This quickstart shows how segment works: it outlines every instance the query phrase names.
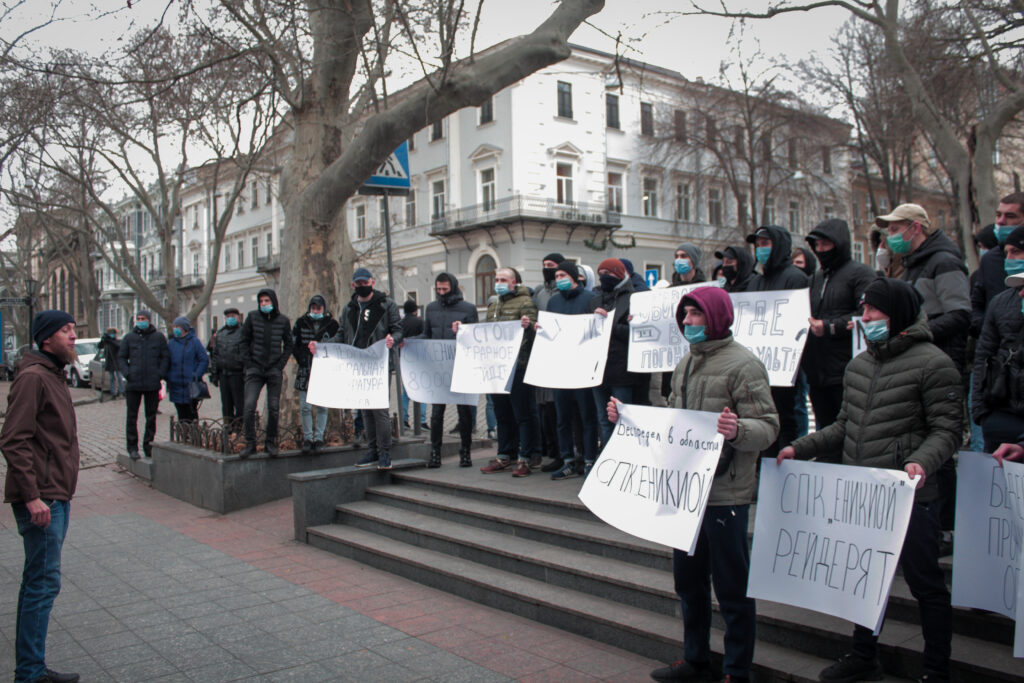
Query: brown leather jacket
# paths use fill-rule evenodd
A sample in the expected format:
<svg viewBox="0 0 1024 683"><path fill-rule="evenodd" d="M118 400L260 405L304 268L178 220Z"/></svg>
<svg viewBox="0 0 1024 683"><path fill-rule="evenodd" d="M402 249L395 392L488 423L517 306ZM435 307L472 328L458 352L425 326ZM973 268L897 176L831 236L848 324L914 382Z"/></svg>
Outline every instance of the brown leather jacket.
<svg viewBox="0 0 1024 683"><path fill-rule="evenodd" d="M80 458L75 411L63 372L52 357L38 351L31 351L21 358L10 390L6 418L0 436L0 450L8 464L3 501L10 503L24 503L38 498L70 501L76 489Z"/></svg>

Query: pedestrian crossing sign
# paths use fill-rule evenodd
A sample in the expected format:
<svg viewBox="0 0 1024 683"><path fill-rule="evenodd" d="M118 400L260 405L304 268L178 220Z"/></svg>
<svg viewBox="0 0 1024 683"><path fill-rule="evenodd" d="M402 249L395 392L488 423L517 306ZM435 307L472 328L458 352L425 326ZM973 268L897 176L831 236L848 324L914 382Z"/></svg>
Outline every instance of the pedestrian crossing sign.
<svg viewBox="0 0 1024 683"><path fill-rule="evenodd" d="M365 182L363 186L390 189L410 189L410 178L408 152L408 142L403 142L381 165L373 175Z"/></svg>

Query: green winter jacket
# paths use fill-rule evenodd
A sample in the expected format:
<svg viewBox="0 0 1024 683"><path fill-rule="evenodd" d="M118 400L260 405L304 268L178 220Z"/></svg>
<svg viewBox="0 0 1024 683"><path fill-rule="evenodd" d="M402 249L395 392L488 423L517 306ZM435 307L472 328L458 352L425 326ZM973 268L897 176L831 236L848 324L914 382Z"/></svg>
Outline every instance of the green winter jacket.
<svg viewBox="0 0 1024 683"><path fill-rule="evenodd" d="M497 297L488 304L486 318L486 322L497 322L519 320L525 315L534 323L536 323L538 309L531 296L528 288L522 285L517 285L515 290L503 296ZM520 369L525 368L534 336L534 331L532 326L525 329L517 364Z"/></svg>
<svg viewBox="0 0 1024 683"><path fill-rule="evenodd" d="M961 441L963 402L962 378L948 355L932 343L926 315L922 312L913 324L902 333L881 343L869 343L868 349L851 360L845 372L843 405L835 423L792 443L798 459L816 457L820 460L838 462L840 451L842 464L901 470L909 463L918 463L926 473L925 485L915 493L917 502L928 502L938 498L937 482L934 475L943 463L955 453Z"/></svg>
<svg viewBox="0 0 1024 683"><path fill-rule="evenodd" d="M731 336L692 344L689 352L680 361L672 375L669 406L719 413L727 406L739 416L737 437L729 443L734 449L730 465L714 479L708 504L720 506L748 504L752 501L756 485L756 464L759 453L775 440L779 431L779 419L770 391L768 375L761 361ZM686 384L685 403L680 392L688 363L692 362Z"/></svg>

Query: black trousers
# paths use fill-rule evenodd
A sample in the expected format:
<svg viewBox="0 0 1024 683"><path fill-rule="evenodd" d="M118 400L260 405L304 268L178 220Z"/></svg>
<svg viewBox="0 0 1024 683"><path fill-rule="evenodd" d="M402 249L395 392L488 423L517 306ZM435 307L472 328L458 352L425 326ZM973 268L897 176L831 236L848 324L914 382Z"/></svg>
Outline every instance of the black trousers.
<svg viewBox="0 0 1024 683"><path fill-rule="evenodd" d="M472 428L474 423L471 406L467 405L456 404L458 419L457 427L459 431L461 446L462 450L469 451L472 437ZM444 415L447 406L443 404L432 404L430 420L430 437L432 449L439 450L442 444Z"/></svg>
<svg viewBox="0 0 1024 683"><path fill-rule="evenodd" d="M178 420L181 421L198 420L198 402L189 402L187 403L174 403L177 413Z"/></svg>
<svg viewBox="0 0 1024 683"><path fill-rule="evenodd" d="M780 430L777 440L761 453L761 457L775 458L779 451L796 439L797 430L795 408L796 387L771 387L771 393L780 419Z"/></svg>
<svg viewBox="0 0 1024 683"><path fill-rule="evenodd" d="M820 430L835 422L842 406L843 392L843 385L818 386L810 385L808 391L815 417L815 430Z"/></svg>
<svg viewBox="0 0 1024 683"><path fill-rule="evenodd" d="M245 377L245 391L244 434L247 443L255 443L256 439L255 415L259 396L265 385L267 394L266 401L267 409L265 438L267 442L277 444L280 394L282 383L282 372L277 370L262 372L258 370L247 370Z"/></svg>
<svg viewBox="0 0 1024 683"><path fill-rule="evenodd" d="M221 375L219 383L223 418L230 419L238 419L243 417L244 403L245 377L241 374Z"/></svg>
<svg viewBox="0 0 1024 683"><path fill-rule="evenodd" d="M158 390L141 392L129 390L125 391L126 402L126 441L127 451L138 451L139 443L137 423L140 404L144 402L145 425L143 439L143 450L148 456L156 431L156 418L159 401Z"/></svg>

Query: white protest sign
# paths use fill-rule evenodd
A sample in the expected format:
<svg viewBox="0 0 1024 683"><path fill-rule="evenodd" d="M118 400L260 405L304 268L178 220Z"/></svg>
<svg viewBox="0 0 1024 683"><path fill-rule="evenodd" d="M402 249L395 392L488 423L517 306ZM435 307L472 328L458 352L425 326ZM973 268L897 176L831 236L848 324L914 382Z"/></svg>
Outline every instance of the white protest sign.
<svg viewBox="0 0 1024 683"><path fill-rule="evenodd" d="M852 318L853 325L852 338L851 358L855 357L867 349L867 342L863 328L862 319L859 315Z"/></svg>
<svg viewBox="0 0 1024 683"><path fill-rule="evenodd" d="M513 380L524 331L519 320L515 321L467 324L460 325L456 338L456 351L450 389L454 392L469 393L508 394Z"/></svg>
<svg viewBox="0 0 1024 683"><path fill-rule="evenodd" d="M810 310L809 289L735 293L731 294L734 310L734 319L732 330L734 338L758 357L767 369L771 387L793 386L806 340Z"/></svg>
<svg viewBox="0 0 1024 683"><path fill-rule="evenodd" d="M1005 461L1003 467L989 454L963 452L958 455L954 556L953 562L952 601L954 605L996 612L1017 621L1014 656L1024 657L1024 586L1020 580L1024 547L1024 464Z"/></svg>
<svg viewBox="0 0 1024 683"><path fill-rule="evenodd" d="M534 386L565 389L586 388L602 384L612 326L612 312L605 316L594 314L567 315L542 311L538 315L538 329L534 340L524 378L526 383Z"/></svg>
<svg viewBox="0 0 1024 683"><path fill-rule="evenodd" d="M402 385L412 401L430 404L451 404L478 405L478 395L452 392L450 388L455 356L456 340L407 339L401 349L400 362Z"/></svg>
<svg viewBox="0 0 1024 683"><path fill-rule="evenodd" d="M830 614L877 631L880 627L914 501L915 485L903 471L787 460L778 466L773 459L763 459L762 463L747 595Z"/></svg>
<svg viewBox="0 0 1024 683"><path fill-rule="evenodd" d="M353 409L385 409L389 408L388 350L383 339L364 349L359 349L347 344L318 343L313 358L306 399L311 404L330 408Z"/></svg>
<svg viewBox="0 0 1024 683"><path fill-rule="evenodd" d="M665 288L633 293L630 297L630 334L627 367L630 372L641 373L672 372L690 347L678 326L675 315L679 302L684 295L697 288L717 285L713 283L701 283L692 285Z"/></svg>
<svg viewBox="0 0 1024 683"><path fill-rule="evenodd" d="M692 553L695 546L723 444L723 436L717 433L717 413L620 404L618 421L612 435L580 491L579 499L595 514L609 524L634 536Z"/></svg>

